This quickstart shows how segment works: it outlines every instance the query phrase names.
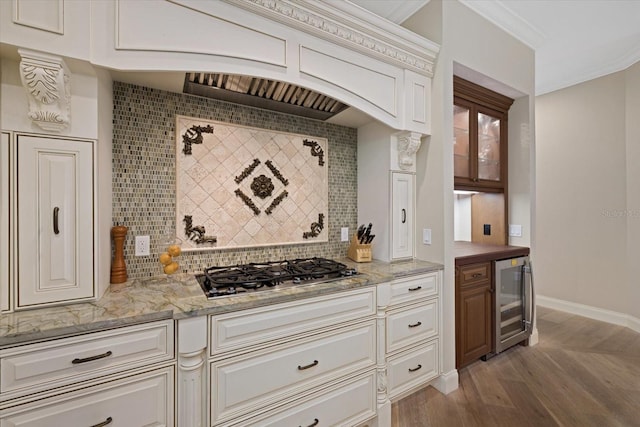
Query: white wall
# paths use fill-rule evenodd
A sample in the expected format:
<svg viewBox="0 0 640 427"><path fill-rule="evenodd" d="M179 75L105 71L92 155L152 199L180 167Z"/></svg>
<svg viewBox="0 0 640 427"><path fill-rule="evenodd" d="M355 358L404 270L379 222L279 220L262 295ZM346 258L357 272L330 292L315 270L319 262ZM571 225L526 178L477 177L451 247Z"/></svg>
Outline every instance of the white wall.
<svg viewBox="0 0 640 427"><path fill-rule="evenodd" d="M625 135L625 72L620 72L541 96L536 98L536 156L539 166L537 173L537 253L535 271L538 293L548 297L618 312L628 312L629 291L626 272L627 260L627 222L634 219L627 215L627 169ZM637 161L631 169L637 169Z"/></svg>
<svg viewBox="0 0 640 427"><path fill-rule="evenodd" d="M472 236L471 228L472 220L471 194L456 194L454 197L454 241L466 241L471 242Z"/></svg>
<svg viewBox="0 0 640 427"><path fill-rule="evenodd" d="M640 87L640 61L625 71L626 81L625 117L626 125L626 134L627 202L627 210L630 214L627 218L627 243L628 269L628 287L630 296L628 300L629 307L627 313L640 320L640 244L640 193ZM636 328L640 331L640 325Z"/></svg>
<svg viewBox="0 0 640 427"><path fill-rule="evenodd" d="M527 124L530 130L526 137L529 146L517 154L522 164L529 164L529 172L515 176L510 184L517 188L520 194L510 202L516 203L511 212L519 216L515 219L530 231L533 218L533 166L534 80L534 52L528 47L498 28L457 1L432 0L403 25L411 30L441 43L432 88L432 135L417 153L417 177L416 229L418 238L422 228L433 228L432 246L417 244L416 257L444 263L443 301L444 309L443 345L444 353L443 369L445 373L455 372L455 316L453 243L454 239L453 150L452 144L453 136L453 82L454 64L472 72L482 83L489 82L498 84L493 89L507 89L524 97L516 106L518 119L513 122ZM509 143L522 146L521 133L510 131L508 136L515 139ZM535 254L535 240L531 239L531 246ZM434 34L440 27L441 35ZM527 197L526 188L530 189Z"/></svg>

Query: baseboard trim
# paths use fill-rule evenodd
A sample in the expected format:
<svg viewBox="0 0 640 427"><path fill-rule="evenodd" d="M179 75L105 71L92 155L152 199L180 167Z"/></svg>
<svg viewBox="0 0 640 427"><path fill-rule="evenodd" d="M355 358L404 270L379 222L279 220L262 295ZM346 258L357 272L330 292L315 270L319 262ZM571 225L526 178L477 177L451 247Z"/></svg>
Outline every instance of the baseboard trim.
<svg viewBox="0 0 640 427"><path fill-rule="evenodd" d="M438 377L436 381L432 384L437 390L446 395L458 389L459 381L458 371L454 368L453 370L443 374Z"/></svg>
<svg viewBox="0 0 640 427"><path fill-rule="evenodd" d="M600 308L540 295L536 295L536 303L540 306L558 310L609 323L628 327L636 332L640 333L640 319L630 315Z"/></svg>

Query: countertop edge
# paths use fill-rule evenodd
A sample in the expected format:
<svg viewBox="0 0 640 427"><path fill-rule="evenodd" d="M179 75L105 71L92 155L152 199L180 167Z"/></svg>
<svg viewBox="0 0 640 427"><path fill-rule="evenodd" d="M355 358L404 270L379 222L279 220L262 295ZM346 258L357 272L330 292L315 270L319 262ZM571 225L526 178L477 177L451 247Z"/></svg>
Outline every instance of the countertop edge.
<svg viewBox="0 0 640 427"><path fill-rule="evenodd" d="M283 303L367 287L405 277L423 274L444 269L443 265L426 261L412 260L394 263L375 262L369 263L355 263L348 260L340 260L358 270L362 274L334 281L302 285L239 296L229 305L230 300L220 299L206 300L193 274L177 275L172 281L156 278L137 280L111 287L99 301L79 303L6 313L0 315L0 348L10 347L26 343L53 339L167 319L177 320L202 316L219 314Z"/></svg>

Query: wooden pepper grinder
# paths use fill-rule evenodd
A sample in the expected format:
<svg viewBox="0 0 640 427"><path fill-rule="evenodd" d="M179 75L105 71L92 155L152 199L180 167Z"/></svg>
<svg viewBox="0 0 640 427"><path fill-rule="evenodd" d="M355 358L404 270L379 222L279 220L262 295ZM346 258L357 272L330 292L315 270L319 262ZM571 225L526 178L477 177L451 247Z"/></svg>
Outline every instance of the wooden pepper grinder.
<svg viewBox="0 0 640 427"><path fill-rule="evenodd" d="M127 274L124 256L124 244L128 228L125 226L120 226L119 225L112 227L111 231L114 247L114 256L112 260L110 282L112 284L119 284L127 281Z"/></svg>

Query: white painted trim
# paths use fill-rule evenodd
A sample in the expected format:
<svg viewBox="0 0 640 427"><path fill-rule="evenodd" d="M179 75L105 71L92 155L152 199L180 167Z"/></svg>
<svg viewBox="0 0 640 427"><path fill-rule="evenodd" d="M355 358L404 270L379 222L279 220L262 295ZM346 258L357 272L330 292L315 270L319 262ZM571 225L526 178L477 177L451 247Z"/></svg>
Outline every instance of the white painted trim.
<svg viewBox="0 0 640 427"><path fill-rule="evenodd" d="M437 390L446 395L458 389L459 383L459 379L458 372L455 368L451 371L446 373L441 374L432 384Z"/></svg>
<svg viewBox="0 0 640 427"><path fill-rule="evenodd" d="M539 48L548 37L542 30L534 26L511 9L504 1L496 0L489 2L483 2L467 0L460 0L460 2L525 44L533 49Z"/></svg>
<svg viewBox="0 0 640 427"><path fill-rule="evenodd" d="M614 311L554 298L541 295L537 295L536 298L537 305L562 311L613 324L627 327L635 331L640 333L640 319L627 314Z"/></svg>

